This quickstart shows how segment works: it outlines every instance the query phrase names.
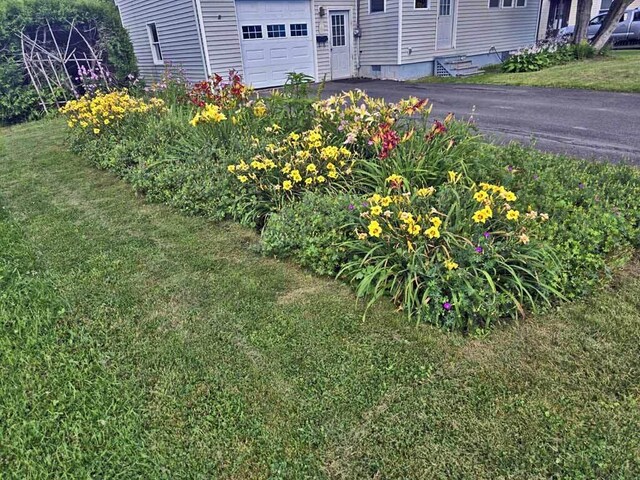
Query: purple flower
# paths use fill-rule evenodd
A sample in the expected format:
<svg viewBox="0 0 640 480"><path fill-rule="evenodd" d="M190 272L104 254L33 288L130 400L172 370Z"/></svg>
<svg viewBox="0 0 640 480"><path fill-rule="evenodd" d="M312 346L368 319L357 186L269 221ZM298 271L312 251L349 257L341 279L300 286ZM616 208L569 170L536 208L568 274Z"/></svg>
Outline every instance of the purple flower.
<svg viewBox="0 0 640 480"><path fill-rule="evenodd" d="M349 204L348 207L349 210L354 210L355 206L353 204Z"/></svg>
<svg viewBox="0 0 640 480"><path fill-rule="evenodd" d="M369 205L369 203L367 202L363 202L362 205L364 207L368 207Z"/></svg>
<svg viewBox="0 0 640 480"><path fill-rule="evenodd" d="M483 253L483 248L480 246L479 246L475 247L475 249L476 253L481 254Z"/></svg>
<svg viewBox="0 0 640 480"><path fill-rule="evenodd" d="M584 189L585 187L585 186L581 181L578 185L579 190L580 189Z"/></svg>
<svg viewBox="0 0 640 480"><path fill-rule="evenodd" d="M446 311L450 311L452 307L452 304L449 302L445 302L444 304L443 302L443 307Z"/></svg>
<svg viewBox="0 0 640 480"><path fill-rule="evenodd" d="M490 233L487 231L483 233L484 238L487 239L490 237Z"/></svg>
<svg viewBox="0 0 640 480"><path fill-rule="evenodd" d="M514 166L508 165L506 168L508 172L512 172L514 168L512 167Z"/></svg>

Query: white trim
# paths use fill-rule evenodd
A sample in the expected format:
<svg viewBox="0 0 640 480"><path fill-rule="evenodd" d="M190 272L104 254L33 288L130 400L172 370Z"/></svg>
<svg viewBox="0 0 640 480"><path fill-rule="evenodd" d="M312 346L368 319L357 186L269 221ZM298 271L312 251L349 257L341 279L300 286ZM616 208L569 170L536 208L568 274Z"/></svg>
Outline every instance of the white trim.
<svg viewBox="0 0 640 480"><path fill-rule="evenodd" d="M403 31L402 27L403 13L404 0L398 0L398 39L397 60L397 64L400 65L402 64L402 39ZM413 0L414 4L415 6L415 0Z"/></svg>
<svg viewBox="0 0 640 480"><path fill-rule="evenodd" d="M240 24L237 12L237 6L234 0L234 12L236 20L236 24L238 35L238 39L240 50L240 63L242 71L241 74L245 82L246 80L246 72L244 64L244 56L242 50L242 46L243 36L242 27Z"/></svg>
<svg viewBox="0 0 640 480"><path fill-rule="evenodd" d="M459 4L461 0L451 0L455 2L455 7L452 12L454 16L453 18L452 27L452 33L451 48L456 50L457 46L457 30L458 16L458 12Z"/></svg>
<svg viewBox="0 0 640 480"><path fill-rule="evenodd" d="M504 4L505 0L501 0L501 8L504 9L510 9L515 7L515 0L509 0L512 2L510 6L504 6Z"/></svg>
<svg viewBox="0 0 640 480"><path fill-rule="evenodd" d="M314 77L316 82L320 81L319 77L318 54L318 44L316 40L317 36L316 15L315 0L311 0L311 31L313 48L314 64ZM319 15L318 13L318 18L320 18Z"/></svg>
<svg viewBox="0 0 640 480"><path fill-rule="evenodd" d="M159 66L165 66L164 58L164 54L162 52L162 48L160 40L160 37L156 21L146 23L146 28L151 49L152 57L154 65ZM153 25L155 30L156 35L158 40L157 42L154 41L150 26ZM156 42L160 52L160 56L163 58L158 58L156 48Z"/></svg>
<svg viewBox="0 0 640 480"><path fill-rule="evenodd" d="M518 6L517 4L518 0L515 0L514 4L514 8L526 8L528 3L527 0L524 0L524 5L522 5Z"/></svg>
<svg viewBox="0 0 640 480"><path fill-rule="evenodd" d="M201 41L201 45L203 52L203 58L205 69L205 73L208 78L213 75L209 53L208 48L208 44L206 35L206 31L203 19L201 4L201 0L194 0L194 6L199 28Z"/></svg>

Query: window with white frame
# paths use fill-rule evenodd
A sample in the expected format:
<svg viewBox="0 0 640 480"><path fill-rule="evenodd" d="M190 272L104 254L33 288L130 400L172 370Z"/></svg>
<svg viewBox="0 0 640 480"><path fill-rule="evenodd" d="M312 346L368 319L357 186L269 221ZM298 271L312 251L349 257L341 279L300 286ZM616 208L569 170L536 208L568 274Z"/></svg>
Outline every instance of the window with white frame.
<svg viewBox="0 0 640 480"><path fill-rule="evenodd" d="M415 0L414 7L416 9L428 9L429 7L429 0Z"/></svg>
<svg viewBox="0 0 640 480"><path fill-rule="evenodd" d="M526 0L516 0L516 7L526 7Z"/></svg>
<svg viewBox="0 0 640 480"><path fill-rule="evenodd" d="M163 56L158 34L157 27L155 23L148 23L147 26L154 64L161 65L163 64Z"/></svg>
<svg viewBox="0 0 640 480"><path fill-rule="evenodd" d="M243 25L242 28L243 39L247 40L248 39L262 39L262 25Z"/></svg>
<svg viewBox="0 0 640 480"><path fill-rule="evenodd" d="M271 25L267 25L267 34L268 38L275 38L286 37L286 31L285 24L275 24Z"/></svg>
<svg viewBox="0 0 640 480"><path fill-rule="evenodd" d="M385 0L370 0L370 13L384 12L385 10Z"/></svg>
<svg viewBox="0 0 640 480"><path fill-rule="evenodd" d="M502 0L502 7L505 8L509 8L513 7L514 3L514 0Z"/></svg>
<svg viewBox="0 0 640 480"><path fill-rule="evenodd" d="M488 6L490 7L488 8L500 8L501 2L501 0L489 0Z"/></svg>
<svg viewBox="0 0 640 480"><path fill-rule="evenodd" d="M290 34L292 37L307 36L308 34L308 28L306 23L302 23L298 24L290 24Z"/></svg>

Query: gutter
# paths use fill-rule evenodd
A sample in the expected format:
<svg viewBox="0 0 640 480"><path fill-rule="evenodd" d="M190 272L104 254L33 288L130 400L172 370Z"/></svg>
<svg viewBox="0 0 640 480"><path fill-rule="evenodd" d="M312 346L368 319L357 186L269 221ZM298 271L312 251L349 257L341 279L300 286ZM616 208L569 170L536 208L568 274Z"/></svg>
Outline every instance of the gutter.
<svg viewBox="0 0 640 480"><path fill-rule="evenodd" d="M194 12L198 26L200 40L202 53L203 57L203 64L205 68L205 72L207 79L213 75L209 54L207 43L206 35L206 31L203 19L201 4L201 0L193 0Z"/></svg>

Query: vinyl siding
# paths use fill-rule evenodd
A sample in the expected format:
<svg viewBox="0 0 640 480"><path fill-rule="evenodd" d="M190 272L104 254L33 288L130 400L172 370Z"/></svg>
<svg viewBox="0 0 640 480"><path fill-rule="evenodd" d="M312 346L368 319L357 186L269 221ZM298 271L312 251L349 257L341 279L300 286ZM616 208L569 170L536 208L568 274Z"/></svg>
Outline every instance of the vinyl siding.
<svg viewBox="0 0 640 480"><path fill-rule="evenodd" d="M525 7L499 9L488 8L488 0L458 0L457 5L456 23L454 27L454 48L445 50L435 50L437 17L436 16L437 0L431 0L431 8L427 10L414 10L414 0L403 0L402 63L414 63L431 60L438 56L469 55L490 53L494 48L498 52L512 50L534 43L537 35L540 0L528 0Z"/></svg>
<svg viewBox="0 0 640 480"><path fill-rule="evenodd" d="M329 13L330 10L348 10L350 17L349 33L352 49L352 73L356 65L357 40L352 36L356 25L355 12L355 0L324 0L319 3L312 3L316 35L325 35L329 36L329 42L320 44L314 41L316 47L317 69L318 75L316 81L331 80L331 50L330 46ZM319 15L319 9L321 5L325 10L324 18Z"/></svg>
<svg viewBox="0 0 640 480"><path fill-rule="evenodd" d="M206 34L207 45L212 72L225 76L230 69L234 69L243 74L241 47L234 0L201 0L202 17Z"/></svg>
<svg viewBox="0 0 640 480"><path fill-rule="evenodd" d="M117 5L119 9L123 25L128 32L137 58L138 66L141 76L146 79L159 79L164 69L163 65L154 65L147 27L147 23L155 22L157 29L164 61L181 66L190 81L198 81L206 76L198 25L196 19L192 0L118 0Z"/></svg>
<svg viewBox="0 0 640 480"><path fill-rule="evenodd" d="M360 21L361 30L360 49L360 63L363 65L394 65L398 63L398 30L399 32L398 14L399 0L385 0L385 12L369 14L369 0L362 0L360 11L361 16Z"/></svg>

